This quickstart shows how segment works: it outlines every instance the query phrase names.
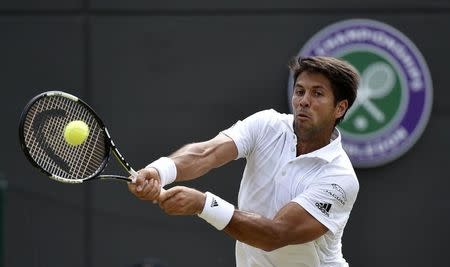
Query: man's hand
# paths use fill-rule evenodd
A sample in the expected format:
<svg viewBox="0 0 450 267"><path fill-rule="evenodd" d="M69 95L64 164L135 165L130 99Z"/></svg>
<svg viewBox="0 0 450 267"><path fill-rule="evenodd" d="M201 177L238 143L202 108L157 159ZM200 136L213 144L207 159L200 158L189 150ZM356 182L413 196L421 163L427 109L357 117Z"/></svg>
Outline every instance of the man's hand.
<svg viewBox="0 0 450 267"><path fill-rule="evenodd" d="M159 198L159 204L162 210L169 215L193 215L201 213L205 204L206 196L205 194L201 192L194 189L182 186L176 186L171 188L164 192L162 192Z"/></svg>
<svg viewBox="0 0 450 267"><path fill-rule="evenodd" d="M161 191L160 178L157 170L153 168L146 168L138 171L138 175L134 183L128 183L128 187L130 192L140 199L143 200L153 201L153 202L157 201Z"/></svg>

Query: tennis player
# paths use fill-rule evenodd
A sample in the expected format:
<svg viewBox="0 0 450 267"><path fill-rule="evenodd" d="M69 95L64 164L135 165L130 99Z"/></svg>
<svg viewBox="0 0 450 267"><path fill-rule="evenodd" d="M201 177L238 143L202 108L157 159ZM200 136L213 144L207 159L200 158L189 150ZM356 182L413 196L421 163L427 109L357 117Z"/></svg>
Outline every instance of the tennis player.
<svg viewBox="0 0 450 267"><path fill-rule="evenodd" d="M158 201L161 208L169 215L197 215L236 240L236 263L237 267L264 266L284 266L337 267L348 266L341 250L341 239L359 189L359 184L350 160L342 147L340 133L335 127L342 119L355 100L359 77L356 70L344 61L329 57L310 57L296 59L289 63L294 79L292 102L293 114L281 114L273 110L260 111L235 124L208 141L186 145L168 157L163 157L153 162L140 171L135 184L129 184L129 190L140 199ZM246 164L239 191L237 207L210 192L205 193L183 186L176 186L164 191L161 187L173 182L194 179L237 158L246 158Z"/></svg>

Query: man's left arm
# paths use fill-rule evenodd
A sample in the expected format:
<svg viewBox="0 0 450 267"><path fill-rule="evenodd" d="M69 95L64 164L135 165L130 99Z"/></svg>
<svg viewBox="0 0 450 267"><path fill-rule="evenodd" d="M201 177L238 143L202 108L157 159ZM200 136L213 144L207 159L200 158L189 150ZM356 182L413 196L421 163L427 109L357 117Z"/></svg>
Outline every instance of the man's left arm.
<svg viewBox="0 0 450 267"><path fill-rule="evenodd" d="M298 204L294 202L290 202L281 208L273 219L269 219L257 214L243 211L235 209L229 222L223 230L226 233L233 238L247 244L267 251L271 251L288 245L305 243L317 239L329 230ZM206 201L206 195L199 191L187 187L177 186L168 190L160 196L159 202L162 209L169 215L194 215L202 212Z"/></svg>
<svg viewBox="0 0 450 267"><path fill-rule="evenodd" d="M225 227L224 231L233 238L249 245L262 249L266 251L271 251L289 245L306 243L314 240L326 233L328 229L306 211L303 207L298 204L293 202L289 202L280 210L272 220L256 214L237 210L236 209L229 224Z"/></svg>

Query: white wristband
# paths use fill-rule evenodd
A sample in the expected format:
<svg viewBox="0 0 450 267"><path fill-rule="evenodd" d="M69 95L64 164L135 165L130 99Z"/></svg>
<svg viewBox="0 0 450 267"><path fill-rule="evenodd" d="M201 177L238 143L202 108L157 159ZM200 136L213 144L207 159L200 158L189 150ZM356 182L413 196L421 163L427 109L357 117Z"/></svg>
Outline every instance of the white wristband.
<svg viewBox="0 0 450 267"><path fill-rule="evenodd" d="M212 225L217 229L220 230L224 229L231 219L233 215L235 210L234 206L226 201L215 195L209 192L206 192L206 199L204 207L202 212L198 216L206 221Z"/></svg>
<svg viewBox="0 0 450 267"><path fill-rule="evenodd" d="M177 175L177 171L176 166L173 160L167 157L162 157L157 160L153 162L146 166L146 168L155 168L158 172L160 177L161 183L161 187L163 187L175 181Z"/></svg>

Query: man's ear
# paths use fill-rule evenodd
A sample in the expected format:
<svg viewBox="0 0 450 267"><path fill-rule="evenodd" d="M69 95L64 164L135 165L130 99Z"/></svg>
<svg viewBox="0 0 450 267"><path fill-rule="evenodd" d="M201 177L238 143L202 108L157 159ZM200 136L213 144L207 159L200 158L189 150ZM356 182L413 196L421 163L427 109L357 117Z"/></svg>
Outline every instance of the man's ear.
<svg viewBox="0 0 450 267"><path fill-rule="evenodd" d="M335 111L335 117L336 119L340 118L344 115L348 108L348 100L344 99L346 100L340 100L336 106Z"/></svg>

